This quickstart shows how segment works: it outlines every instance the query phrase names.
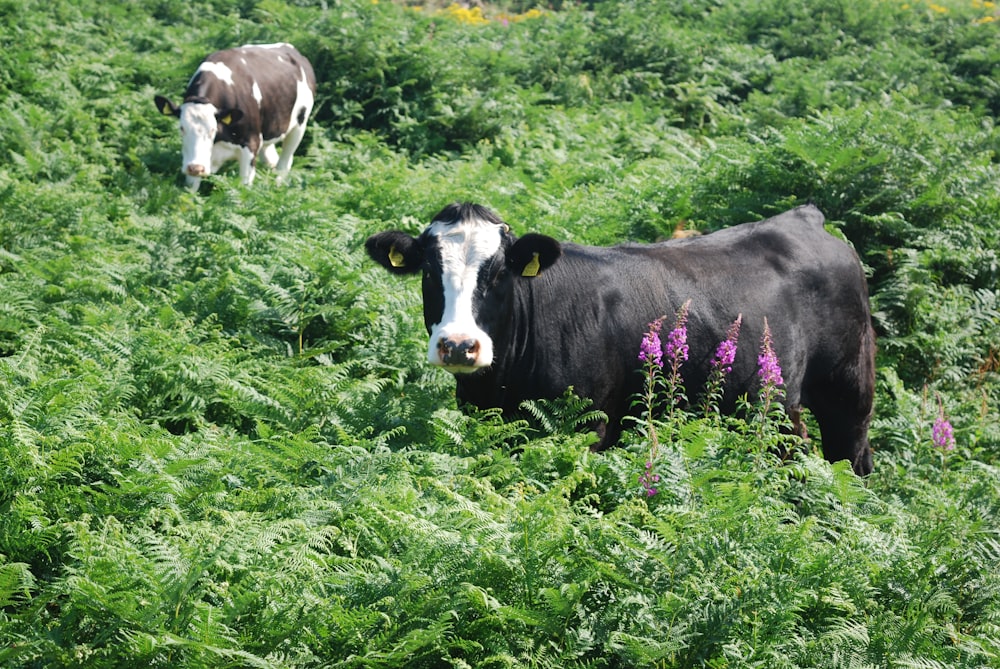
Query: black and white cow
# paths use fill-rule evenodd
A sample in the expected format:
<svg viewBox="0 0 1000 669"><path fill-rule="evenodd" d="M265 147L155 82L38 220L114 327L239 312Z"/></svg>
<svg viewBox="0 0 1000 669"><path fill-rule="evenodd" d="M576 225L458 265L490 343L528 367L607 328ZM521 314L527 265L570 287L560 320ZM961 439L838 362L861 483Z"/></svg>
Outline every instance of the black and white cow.
<svg viewBox="0 0 1000 669"><path fill-rule="evenodd" d="M182 172L190 189L197 191L202 177L216 172L227 160L239 159L241 182L249 187L255 178L257 157L261 157L271 167L277 167L277 180L282 181L290 171L294 153L302 140L314 102L316 83L312 65L292 45L285 43L246 46L214 52L202 62L188 83L182 103L179 107L163 96L155 96L155 103L162 114L179 117L182 140ZM282 141L280 159L275 145Z"/></svg>
<svg viewBox="0 0 1000 669"><path fill-rule="evenodd" d="M559 397L571 386L609 416L597 448L613 445L621 434L621 423L643 381L637 351L650 322L666 314L669 323L677 309L690 298L687 327L689 358L681 369L689 397L694 399L706 381L715 349L738 314L743 314L738 351L726 388L722 411L733 411L737 396L758 391L757 357L766 317L783 371L787 408L795 421L802 406L810 408L820 428L824 455L830 462L847 459L860 476L870 473L873 465L867 434L873 406L875 345L865 276L855 251L823 230L824 216L811 204L762 221L735 226L703 236L648 245L628 244L606 248L563 243L536 233L516 238L497 215L482 206L465 203L446 206L418 238L397 230L375 234L365 242L369 256L395 274L422 272L424 317L429 336L428 361L456 374L458 401L482 408L497 407L512 415L526 399Z"/></svg>

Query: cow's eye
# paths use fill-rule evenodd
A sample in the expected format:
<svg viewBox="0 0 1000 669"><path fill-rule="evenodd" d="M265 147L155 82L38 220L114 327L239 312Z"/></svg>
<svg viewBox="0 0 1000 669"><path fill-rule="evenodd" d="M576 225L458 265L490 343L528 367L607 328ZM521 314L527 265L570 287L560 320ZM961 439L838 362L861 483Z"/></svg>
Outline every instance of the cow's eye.
<svg viewBox="0 0 1000 669"><path fill-rule="evenodd" d="M503 276L506 265L503 261L495 261L489 269L488 278L489 276L489 283L491 287L497 284Z"/></svg>

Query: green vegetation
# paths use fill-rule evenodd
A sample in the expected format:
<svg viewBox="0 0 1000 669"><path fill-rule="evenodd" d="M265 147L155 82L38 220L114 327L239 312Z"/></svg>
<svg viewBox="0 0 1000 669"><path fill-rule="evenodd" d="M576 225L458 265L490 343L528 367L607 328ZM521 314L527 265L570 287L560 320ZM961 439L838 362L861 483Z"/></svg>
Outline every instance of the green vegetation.
<svg viewBox="0 0 1000 669"><path fill-rule="evenodd" d="M766 0L557 3L542 12L515 0L482 11L359 0L134 0L0 0L0 665L7 667L1000 667L1000 130L1000 62L995 5L979 0ZM752 422L678 412L637 422L620 449L591 454L585 400L530 402L522 422L503 423L492 411L469 417L456 410L451 377L426 365L418 282L394 279L365 259L362 240L389 226L417 232L442 205L462 198L488 204L520 233L536 231L582 242L653 241L680 228L709 231L814 201L867 264L879 338L877 415L871 432L877 471L865 481L819 457L819 444L795 444L784 462L769 447L788 438ZM200 58L218 47L288 40L314 61L319 82L317 111L286 188L265 170L247 191L231 168L191 195L181 187L177 127L154 110L153 94L178 95ZM942 412L954 427L954 450L933 446L932 425ZM657 495L648 496L640 480L656 434Z"/></svg>

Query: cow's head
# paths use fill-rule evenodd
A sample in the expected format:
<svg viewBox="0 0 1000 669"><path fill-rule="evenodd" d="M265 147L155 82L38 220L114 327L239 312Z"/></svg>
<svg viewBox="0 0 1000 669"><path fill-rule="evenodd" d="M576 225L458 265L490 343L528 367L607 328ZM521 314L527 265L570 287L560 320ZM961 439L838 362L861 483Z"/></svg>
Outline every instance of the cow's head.
<svg viewBox="0 0 1000 669"><path fill-rule="evenodd" d="M395 274L409 274L421 271L425 325L429 333L428 361L455 373L470 373L494 364L496 336L509 328L514 282L530 280L555 262L561 254L559 242L537 233L515 238L502 220L487 208L474 204L462 203L449 205L436 215L427 229L417 238L399 231L388 231L371 236L366 242L366 250L375 261Z"/></svg>
<svg viewBox="0 0 1000 669"><path fill-rule="evenodd" d="M178 107L168 99L162 96L155 96L155 104L162 114L178 117L182 140L182 160L181 171L185 176L189 187L197 188L200 178L211 174L213 169L213 147L218 138L234 143L238 143L233 136L233 126L244 116L240 109L220 109L207 100L199 98L187 100Z"/></svg>

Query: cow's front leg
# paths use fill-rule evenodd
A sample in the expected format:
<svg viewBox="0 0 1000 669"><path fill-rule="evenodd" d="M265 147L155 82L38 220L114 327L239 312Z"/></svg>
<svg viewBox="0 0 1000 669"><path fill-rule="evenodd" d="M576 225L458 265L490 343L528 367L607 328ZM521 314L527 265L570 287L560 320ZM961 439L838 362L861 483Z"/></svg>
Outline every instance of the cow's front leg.
<svg viewBox="0 0 1000 669"><path fill-rule="evenodd" d="M241 182L246 186L251 186L254 180L256 171L256 153L247 147L242 147L239 158L240 172Z"/></svg>
<svg viewBox="0 0 1000 669"><path fill-rule="evenodd" d="M256 167L257 155L264 140L261 134L249 137L246 145L240 147L239 159L241 180L245 186L251 186L256 176Z"/></svg>
<svg viewBox="0 0 1000 669"><path fill-rule="evenodd" d="M265 165L272 169L278 164L279 156L276 145L272 143L263 147L259 153L258 157L263 160Z"/></svg>

